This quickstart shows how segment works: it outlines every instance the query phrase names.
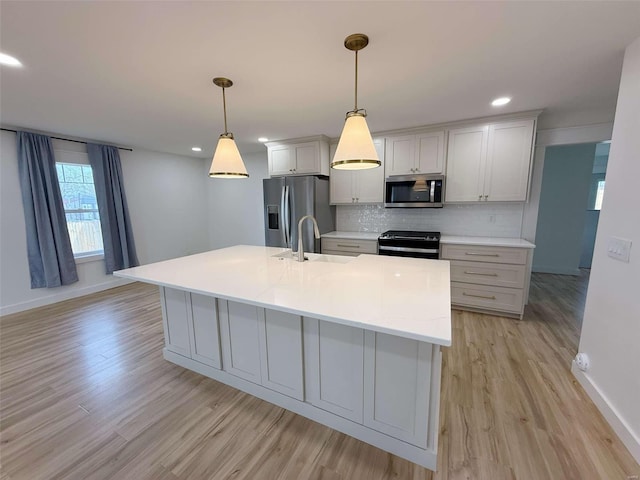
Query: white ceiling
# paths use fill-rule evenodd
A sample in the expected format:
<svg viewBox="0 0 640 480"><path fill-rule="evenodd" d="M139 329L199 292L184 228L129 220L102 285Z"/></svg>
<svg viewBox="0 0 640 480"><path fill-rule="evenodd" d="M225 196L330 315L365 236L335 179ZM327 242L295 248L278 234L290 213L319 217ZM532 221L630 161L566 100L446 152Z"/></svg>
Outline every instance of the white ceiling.
<svg viewBox="0 0 640 480"><path fill-rule="evenodd" d="M360 55L359 106L366 108L372 132L541 108L546 109L540 122L547 127L612 119L625 47L640 35L640 2L365 2L316 1L312 2L14 2L0 2L0 50L20 58L24 68L1 67L0 102L2 124L187 155L210 156L223 129L221 91L210 82L214 76L229 76L235 84L227 93L229 127L243 152L260 151L259 136L279 139L321 134L337 137L341 130L345 112L353 108L353 55L342 44L348 33L368 33L371 43ZM511 104L499 110L488 105L493 98L504 95L514 96ZM204 147L201 155L190 152L193 144Z"/></svg>

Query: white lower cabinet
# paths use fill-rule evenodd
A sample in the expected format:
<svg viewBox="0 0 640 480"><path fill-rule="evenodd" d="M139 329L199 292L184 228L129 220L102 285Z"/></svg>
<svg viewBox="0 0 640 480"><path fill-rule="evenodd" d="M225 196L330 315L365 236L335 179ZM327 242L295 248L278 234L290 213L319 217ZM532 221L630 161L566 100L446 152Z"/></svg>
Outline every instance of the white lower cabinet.
<svg viewBox="0 0 640 480"><path fill-rule="evenodd" d="M160 291L163 316L165 343L167 350L216 368L221 368L216 298L165 287L160 287Z"/></svg>
<svg viewBox="0 0 640 480"><path fill-rule="evenodd" d="M219 306L223 360L223 369L231 374L300 400L304 400L304 392L302 350L302 320L300 316L262 308L238 302L219 300Z"/></svg>
<svg viewBox="0 0 640 480"><path fill-rule="evenodd" d="M305 338L306 384L307 401L317 407L358 423L363 423L363 386L364 330L352 327L304 317Z"/></svg>
<svg viewBox="0 0 640 480"><path fill-rule="evenodd" d="M429 411L437 407L430 406L430 388L431 382L433 345L414 340L370 331L365 331L364 368L364 425L371 428L422 448L427 448L429 433Z"/></svg>
<svg viewBox="0 0 640 480"><path fill-rule="evenodd" d="M349 256L357 256L361 254L377 254L377 240L366 240L326 238L322 238L321 245L322 254L340 255Z"/></svg>
<svg viewBox="0 0 640 480"><path fill-rule="evenodd" d="M453 306L471 310L487 311L499 315L515 316L522 318L527 298L529 277L531 273L531 250L526 248L488 246L484 245L465 245L443 244L441 254L442 259L449 260L451 267L451 302Z"/></svg>

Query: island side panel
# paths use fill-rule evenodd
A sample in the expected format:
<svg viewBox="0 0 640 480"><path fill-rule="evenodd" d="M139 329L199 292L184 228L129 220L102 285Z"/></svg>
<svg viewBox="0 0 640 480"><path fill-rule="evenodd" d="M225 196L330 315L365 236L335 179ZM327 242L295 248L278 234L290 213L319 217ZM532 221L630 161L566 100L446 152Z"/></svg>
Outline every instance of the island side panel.
<svg viewBox="0 0 640 480"><path fill-rule="evenodd" d="M191 341L192 349L191 354L193 359L210 366L221 369L221 361L219 331L219 325L217 311L216 298L194 293L190 293L191 320L190 324L193 328L190 328Z"/></svg>
<svg viewBox="0 0 640 480"><path fill-rule="evenodd" d="M259 328L262 381L264 386L302 401L304 400L303 349L302 317L295 315L270 309L261 309L263 312Z"/></svg>
<svg viewBox="0 0 640 480"><path fill-rule="evenodd" d="M187 292L176 289L164 287L160 287L160 294L163 317L163 325L164 329L165 345L168 350L186 357L191 357L189 325L188 327L189 318L187 308Z"/></svg>
<svg viewBox="0 0 640 480"><path fill-rule="evenodd" d="M432 366L432 344L376 332L365 331L364 381L364 425L422 448L427 448L429 406Z"/></svg>
<svg viewBox="0 0 640 480"><path fill-rule="evenodd" d="M364 330L311 318L304 316L306 399L314 406L361 424L363 424Z"/></svg>
<svg viewBox="0 0 640 480"><path fill-rule="evenodd" d="M218 299L222 351L223 355L223 369L233 375L258 384L262 383L260 348L260 323L263 319L264 310L252 305Z"/></svg>
<svg viewBox="0 0 640 480"><path fill-rule="evenodd" d="M161 291L165 329L174 328L172 324L186 325L189 343L181 355L167 347L163 350L165 359L275 404L406 459L433 470L437 464L438 411L441 359L439 346L406 338L356 328L313 318L301 317L284 312L163 287ZM222 370L212 366L209 360L215 356L214 345L218 345L222 352ZM214 337L219 330L219 343ZM170 301L167 309L167 290Z"/></svg>

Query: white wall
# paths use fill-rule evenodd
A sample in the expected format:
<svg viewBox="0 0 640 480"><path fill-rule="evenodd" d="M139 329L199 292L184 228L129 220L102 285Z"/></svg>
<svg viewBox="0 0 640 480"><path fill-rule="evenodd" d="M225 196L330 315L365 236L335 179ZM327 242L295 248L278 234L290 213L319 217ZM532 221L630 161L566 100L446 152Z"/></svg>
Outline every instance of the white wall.
<svg viewBox="0 0 640 480"><path fill-rule="evenodd" d="M595 156L596 144L571 145L548 147L546 151L535 241L536 247L534 252L532 269L536 272L541 272L572 275L578 275L587 205Z"/></svg>
<svg viewBox="0 0 640 480"><path fill-rule="evenodd" d="M626 49L607 171L606 188L600 218L586 304L579 350L588 354L591 364L587 373L583 373L573 366L573 372L639 463L640 461L640 333L640 222L638 188L640 171L640 37ZM633 240L630 263L623 263L607 256L607 243L612 236Z"/></svg>
<svg viewBox="0 0 640 480"><path fill-rule="evenodd" d="M207 216L209 230L210 248L215 249L239 244L254 245L264 245L263 189L262 180L268 177L267 153L265 148L264 153L243 154L243 160L249 174L249 179L233 179L209 178L206 174L210 166L210 160L206 160L204 166L206 180Z"/></svg>
<svg viewBox="0 0 640 480"><path fill-rule="evenodd" d="M207 250L208 243L205 182L207 178L202 172L202 160L136 149L132 152L121 151L122 168L138 255L141 263L148 263ZM0 314L7 314L83 295L125 283L122 279L118 279L104 273L104 262L100 260L78 264L79 282L72 285L49 289L31 289L26 250L26 239L17 163L16 137L14 133L1 131L0 141ZM86 150L85 145L55 140L54 149L78 152L76 156L81 157Z"/></svg>

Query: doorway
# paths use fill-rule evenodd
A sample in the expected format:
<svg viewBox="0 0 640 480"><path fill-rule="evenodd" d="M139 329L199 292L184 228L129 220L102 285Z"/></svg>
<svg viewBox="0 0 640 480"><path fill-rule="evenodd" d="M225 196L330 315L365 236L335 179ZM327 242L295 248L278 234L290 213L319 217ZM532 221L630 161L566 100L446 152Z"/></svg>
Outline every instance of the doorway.
<svg viewBox="0 0 640 480"><path fill-rule="evenodd" d="M580 276L580 268L590 268L600 208L604 192L606 169L609 147L609 143L588 143L584 144L551 146L546 149L545 154L535 241L536 245L533 261L533 272Z"/></svg>

